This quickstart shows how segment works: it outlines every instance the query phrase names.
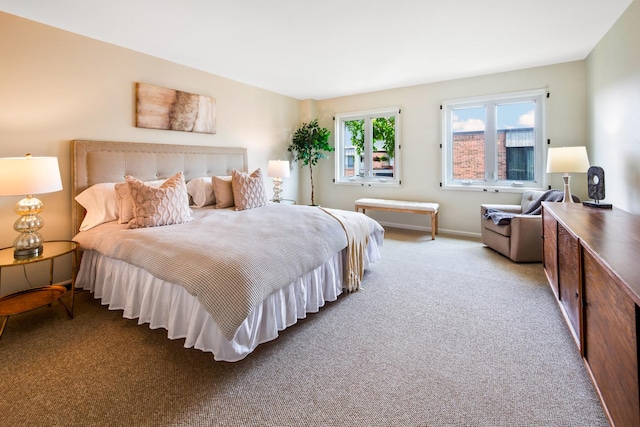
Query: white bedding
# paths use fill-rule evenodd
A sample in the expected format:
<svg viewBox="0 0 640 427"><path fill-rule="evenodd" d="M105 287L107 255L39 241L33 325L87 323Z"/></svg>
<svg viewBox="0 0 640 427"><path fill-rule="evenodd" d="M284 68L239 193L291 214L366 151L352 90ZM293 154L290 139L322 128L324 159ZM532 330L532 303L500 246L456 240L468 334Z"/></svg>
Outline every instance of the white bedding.
<svg viewBox="0 0 640 427"><path fill-rule="evenodd" d="M206 307L184 287L167 280L163 280L134 265L91 250L85 250L76 283L78 287L90 290L112 309L123 309L125 318L138 318L138 323L149 323L150 328L166 328L170 339L185 338L185 346L212 352L216 360L235 361L242 359L259 344L276 338L279 331L291 325L310 312L315 312L327 301L334 301L343 290L344 251L335 253L327 258L317 267L273 291L250 311L237 329L232 339L213 319ZM383 231L376 222L372 226L365 256L365 267L379 258L378 245L382 243ZM207 214L202 211L197 211L195 216ZM238 213L232 212L223 215L233 215ZM81 232L77 237L82 242ZM106 229L115 227L108 224ZM315 244L311 239L308 244Z"/></svg>

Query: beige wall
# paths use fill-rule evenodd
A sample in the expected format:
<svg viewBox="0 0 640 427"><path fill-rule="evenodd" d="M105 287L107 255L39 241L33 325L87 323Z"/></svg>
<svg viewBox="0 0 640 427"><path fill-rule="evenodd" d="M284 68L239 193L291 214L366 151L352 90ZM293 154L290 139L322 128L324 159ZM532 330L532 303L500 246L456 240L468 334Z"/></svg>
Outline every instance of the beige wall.
<svg viewBox="0 0 640 427"><path fill-rule="evenodd" d="M145 55L5 14L0 12L0 156L19 156L29 152L35 155L59 156L65 188L62 192L40 196L47 205L45 212L45 239L70 238L69 141L76 138L89 139L248 147L250 168L265 167L270 158L289 158L286 149L293 132L300 122L318 117L322 125L333 131L333 114L397 105L402 108L402 188L388 188L337 186L333 184L333 154L314 171L318 203L328 206L352 210L354 199L366 196L438 201L441 205L440 229L461 234L475 235L479 234L478 205L483 202L516 203L519 194L448 191L441 190L440 103L447 99L545 87L552 93L547 105L547 136L554 146L588 144L591 163L603 166L607 173L607 201L636 212L640 210L638 152L640 133L639 51L632 41L640 39L637 23L640 7L636 0L586 60L536 68L319 101L300 101ZM139 129L134 126L134 84L138 81L213 96L217 101L218 134L212 135ZM309 197L308 171L294 164L291 178L284 181L285 197L304 203ZM0 245L8 247L13 239L13 198L0 199ZM375 213L376 218L387 223L419 228L425 226L425 220L416 216ZM573 192L586 199L586 178L576 174L572 179ZM561 177L549 176L549 183L555 188L562 188Z"/></svg>
<svg viewBox="0 0 640 427"><path fill-rule="evenodd" d="M329 161L322 162L317 174L316 188L318 202L336 208L353 209L353 201L361 197L378 197L428 201L441 203L440 230L466 235L480 235L479 204L484 203L519 203L520 195L513 193L495 193L443 190L438 186L441 180L441 111L439 107L444 100L505 92L542 88L546 88L552 93L546 104L547 137L554 146L587 144L586 78L584 61L574 62L445 82L325 100L317 102L316 109L321 124L333 131L333 115L337 113L364 110L397 105L401 107L402 183L401 188L389 188L338 186L333 184L333 154ZM398 223L416 227L426 227L426 219L411 215L376 212L371 214L385 223ZM586 196L586 177L572 177L573 191L580 197ZM555 188L562 188L562 177L552 176L549 183ZM301 182L301 191L308 194L308 183L303 175Z"/></svg>
<svg viewBox="0 0 640 427"><path fill-rule="evenodd" d="M615 206L640 215L640 46L640 2L635 0L587 58L590 136L590 160L592 165L601 166L605 171L606 196L605 200Z"/></svg>
<svg viewBox="0 0 640 427"><path fill-rule="evenodd" d="M240 146L248 148L250 169L266 168L269 159L286 158L288 142L300 119L300 101L169 62L6 14L0 12L0 157L22 156L28 152L36 156L57 156L60 164L64 191L39 196L46 206L42 216L46 224L42 233L46 240L71 238L70 141L74 139L86 139L219 146ZM217 100L217 131L216 135L144 129L135 128L135 82L143 82L213 97ZM17 217L12 209L18 198L0 196L0 247L10 246L15 236L12 226ZM287 179L283 196L293 198L298 191L296 179ZM3 270L3 285L0 294L7 294L6 276ZM215 42L206 54L215 55ZM269 179L266 184L270 195L272 187Z"/></svg>
<svg viewBox="0 0 640 427"><path fill-rule="evenodd" d="M220 146L240 146L248 148L250 169L265 168L269 159L285 157L289 138L299 123L300 101L111 45L9 15L0 13L0 144L0 157L21 156L28 152L38 156L58 156L65 190L39 197L47 204L43 215L46 222L44 233L46 239L70 238L70 139L86 139ZM135 127L135 82L144 82L214 97L217 103L217 135L143 129ZM0 230L0 246L11 245L14 234L11 226L15 217L11 209L17 199L2 197L0 201ZM285 197L296 194L295 182L285 182ZM215 47L209 54L215 55Z"/></svg>

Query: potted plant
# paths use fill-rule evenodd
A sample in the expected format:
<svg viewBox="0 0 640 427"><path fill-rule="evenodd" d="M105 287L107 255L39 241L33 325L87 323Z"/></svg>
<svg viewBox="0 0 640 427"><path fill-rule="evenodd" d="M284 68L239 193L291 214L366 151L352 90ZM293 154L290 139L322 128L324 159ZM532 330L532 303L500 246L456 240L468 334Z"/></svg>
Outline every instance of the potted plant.
<svg viewBox="0 0 640 427"><path fill-rule="evenodd" d="M307 123L303 123L301 127L295 131L291 143L287 150L292 153L295 161L301 161L303 166L308 165L310 170L311 194L311 205L315 205L314 196L313 165L314 167L320 159L329 157L323 152L330 152L335 151L333 147L329 145L328 140L330 133L328 129L319 126L317 119Z"/></svg>

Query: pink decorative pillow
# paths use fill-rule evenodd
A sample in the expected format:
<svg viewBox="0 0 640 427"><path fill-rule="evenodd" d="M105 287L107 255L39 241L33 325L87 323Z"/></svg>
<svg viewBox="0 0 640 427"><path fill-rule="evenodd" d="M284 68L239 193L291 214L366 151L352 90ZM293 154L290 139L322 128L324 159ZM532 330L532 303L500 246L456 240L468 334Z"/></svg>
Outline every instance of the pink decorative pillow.
<svg viewBox="0 0 640 427"><path fill-rule="evenodd" d="M232 188L232 176L214 176L212 179L214 195L215 199L215 208L226 208L234 206L234 200Z"/></svg>
<svg viewBox="0 0 640 427"><path fill-rule="evenodd" d="M125 182L115 184L115 191L117 195L117 209L119 221L120 224L128 224L130 220L134 217L133 213L134 205L131 196L129 185ZM144 184L155 187L159 187L166 181L162 178L161 180L145 181Z"/></svg>
<svg viewBox="0 0 640 427"><path fill-rule="evenodd" d="M240 172L234 169L232 172L232 188L236 211L250 209L268 205L268 200L262 176L261 170L259 168L250 175L246 173Z"/></svg>
<svg viewBox="0 0 640 427"><path fill-rule="evenodd" d="M140 228L185 223L192 220L189 199L183 174L181 171L167 180L159 187L153 187L131 176L125 178L130 191L134 207L133 212L134 217L129 222L129 228Z"/></svg>

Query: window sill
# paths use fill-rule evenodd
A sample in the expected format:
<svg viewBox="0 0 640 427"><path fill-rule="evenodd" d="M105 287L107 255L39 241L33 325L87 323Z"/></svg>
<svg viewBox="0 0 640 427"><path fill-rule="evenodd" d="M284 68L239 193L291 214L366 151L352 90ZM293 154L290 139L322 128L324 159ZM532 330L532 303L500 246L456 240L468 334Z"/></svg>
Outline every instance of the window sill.
<svg viewBox="0 0 640 427"><path fill-rule="evenodd" d="M546 189L542 186L492 186L470 185L453 185L443 185L442 189L445 190L459 191L480 192L485 192L518 193L522 193L530 190L543 191Z"/></svg>
<svg viewBox="0 0 640 427"><path fill-rule="evenodd" d="M400 187L400 183L395 180L387 180L373 179L369 180L361 179L357 179L352 181L335 181L335 185L356 186L366 186L370 187L374 186L389 187Z"/></svg>

